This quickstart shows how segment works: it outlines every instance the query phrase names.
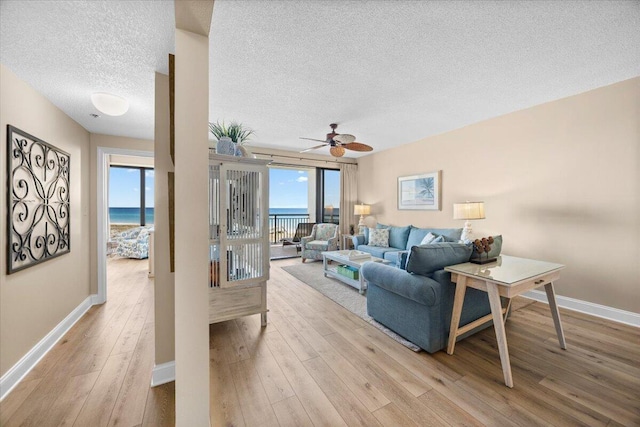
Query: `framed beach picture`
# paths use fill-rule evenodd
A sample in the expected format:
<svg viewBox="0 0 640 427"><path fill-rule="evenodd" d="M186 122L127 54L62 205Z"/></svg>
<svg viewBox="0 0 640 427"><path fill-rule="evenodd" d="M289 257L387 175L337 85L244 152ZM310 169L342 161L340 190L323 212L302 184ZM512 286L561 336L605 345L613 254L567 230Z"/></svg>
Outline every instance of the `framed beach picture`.
<svg viewBox="0 0 640 427"><path fill-rule="evenodd" d="M441 197L441 171L438 171L430 173L403 177L398 177L398 210L441 210L441 205L440 201Z"/></svg>

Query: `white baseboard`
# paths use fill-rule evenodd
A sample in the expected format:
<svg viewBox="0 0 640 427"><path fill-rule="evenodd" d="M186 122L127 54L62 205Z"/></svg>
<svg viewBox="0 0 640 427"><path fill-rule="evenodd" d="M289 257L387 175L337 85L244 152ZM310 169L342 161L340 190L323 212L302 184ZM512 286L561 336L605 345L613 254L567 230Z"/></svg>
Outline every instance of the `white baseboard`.
<svg viewBox="0 0 640 427"><path fill-rule="evenodd" d="M157 386L174 381L175 381L175 361L170 361L159 365L155 365L152 372L152 377L151 386L153 387Z"/></svg>
<svg viewBox="0 0 640 427"><path fill-rule="evenodd" d="M559 307L599 317L637 327L640 327L640 314L622 310L577 299L556 295L556 301ZM538 290L533 290L522 294L522 296L528 298L548 304L546 293Z"/></svg>
<svg viewBox="0 0 640 427"><path fill-rule="evenodd" d="M0 401L4 399L8 394L36 365L47 353L86 312L93 304L96 295L90 295L70 313L52 330L0 378Z"/></svg>

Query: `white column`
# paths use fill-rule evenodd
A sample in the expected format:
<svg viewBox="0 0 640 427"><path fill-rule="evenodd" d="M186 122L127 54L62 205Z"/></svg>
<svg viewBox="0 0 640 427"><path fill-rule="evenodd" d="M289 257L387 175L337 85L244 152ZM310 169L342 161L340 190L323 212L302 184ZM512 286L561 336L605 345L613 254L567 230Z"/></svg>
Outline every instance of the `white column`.
<svg viewBox="0 0 640 427"><path fill-rule="evenodd" d="M208 37L176 28L175 99L175 321L176 389L176 426L209 426L209 353L208 320L208 289L207 285L208 263L208 127L209 66Z"/></svg>

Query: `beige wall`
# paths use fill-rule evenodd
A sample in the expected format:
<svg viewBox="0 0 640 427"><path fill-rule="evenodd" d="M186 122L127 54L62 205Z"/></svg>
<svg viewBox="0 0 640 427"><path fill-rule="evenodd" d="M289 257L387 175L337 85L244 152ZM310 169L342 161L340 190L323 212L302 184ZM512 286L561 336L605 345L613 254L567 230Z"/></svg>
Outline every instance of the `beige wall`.
<svg viewBox="0 0 640 427"><path fill-rule="evenodd" d="M154 141L139 139L98 134L90 134L90 155L88 160L90 161L90 214L91 222L90 226L91 246L91 293L98 293L97 262L98 258L97 251L97 219L97 214L98 210L97 205L97 148L102 147L126 149L136 151L147 151L153 153L154 149Z"/></svg>
<svg viewBox="0 0 640 427"><path fill-rule="evenodd" d="M453 220L453 202L485 200L486 219L472 222L476 236L503 234L504 240L503 253L562 263L568 266L557 283L556 292L561 295L633 312L640 313L640 162L640 77L578 95L513 113L362 158L359 162L359 194L362 201L370 205L379 222L443 227L462 226L462 221ZM397 211L397 177L442 170L442 211Z"/></svg>
<svg viewBox="0 0 640 427"><path fill-rule="evenodd" d="M0 64L0 182L2 186L2 202L0 206L0 271L0 374L3 375L73 310L90 295L89 283L90 279L89 258L90 239L89 234L89 133L27 84L15 76L8 68ZM70 154L70 238L71 252L14 274L6 276L6 221L7 213L6 194L7 170L6 125L10 124L59 148Z"/></svg>

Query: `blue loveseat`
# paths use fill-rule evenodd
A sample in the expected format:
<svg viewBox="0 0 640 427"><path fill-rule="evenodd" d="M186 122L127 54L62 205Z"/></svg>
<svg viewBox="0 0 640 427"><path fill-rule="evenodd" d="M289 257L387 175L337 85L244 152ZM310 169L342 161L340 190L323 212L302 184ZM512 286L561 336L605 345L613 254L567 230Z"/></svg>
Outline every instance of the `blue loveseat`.
<svg viewBox="0 0 640 427"><path fill-rule="evenodd" d="M450 273L444 271L444 267L469 261L472 251L471 246L460 243L445 242L435 244L412 246L405 269L373 262L367 262L362 266L361 274L368 283L367 298L367 311L371 317L430 353L436 352L446 347L447 343L455 290L455 286L450 280ZM467 287L460 323L461 327L491 312L487 293ZM471 331L462 337L474 333L477 329ZM490 323L479 328L487 327Z"/></svg>

